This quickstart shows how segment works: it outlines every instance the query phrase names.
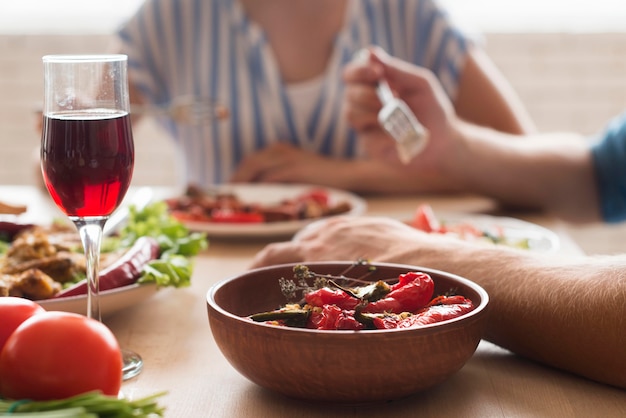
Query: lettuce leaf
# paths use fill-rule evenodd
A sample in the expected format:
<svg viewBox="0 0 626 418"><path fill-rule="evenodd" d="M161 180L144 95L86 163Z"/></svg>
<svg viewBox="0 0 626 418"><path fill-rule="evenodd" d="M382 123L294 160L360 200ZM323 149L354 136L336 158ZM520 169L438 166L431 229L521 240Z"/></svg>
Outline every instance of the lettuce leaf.
<svg viewBox="0 0 626 418"><path fill-rule="evenodd" d="M129 217L127 222L118 232L116 236L107 238L106 246L130 247L140 236L152 236L158 241L160 249L160 259L153 260L146 265L138 283L155 283L159 286L188 287L191 283L191 276L193 272L193 256L208 248L207 237L205 233L192 232L182 223L171 216L166 203L159 201L148 205L140 210L133 206L129 206Z"/></svg>

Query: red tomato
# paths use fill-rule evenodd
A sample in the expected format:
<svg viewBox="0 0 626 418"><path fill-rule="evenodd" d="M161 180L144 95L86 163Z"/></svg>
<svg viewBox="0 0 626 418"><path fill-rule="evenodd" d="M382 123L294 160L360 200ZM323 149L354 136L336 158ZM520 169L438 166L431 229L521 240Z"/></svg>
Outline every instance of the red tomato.
<svg viewBox="0 0 626 418"><path fill-rule="evenodd" d="M18 326L27 319L36 314L45 312L45 310L37 303L27 299L19 297L0 297L0 353L6 341Z"/></svg>
<svg viewBox="0 0 626 418"><path fill-rule="evenodd" d="M90 391L98 390L108 396L117 396L122 383L122 357L119 345L113 333L101 322L76 314L64 312L46 312L34 316L23 322L8 339L4 348L0 355L0 395L10 399L24 399L43 400L62 399Z"/></svg>
<svg viewBox="0 0 626 418"><path fill-rule="evenodd" d="M423 204L417 208L412 220L411 219L410 225L417 229L427 232L440 232L441 226L432 209L429 205Z"/></svg>

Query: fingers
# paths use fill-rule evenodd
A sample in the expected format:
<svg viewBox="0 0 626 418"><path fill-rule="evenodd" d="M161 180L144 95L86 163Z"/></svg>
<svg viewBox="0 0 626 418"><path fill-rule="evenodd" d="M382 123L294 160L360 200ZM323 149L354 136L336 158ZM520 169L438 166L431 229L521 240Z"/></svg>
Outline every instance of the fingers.
<svg viewBox="0 0 626 418"><path fill-rule="evenodd" d="M267 246L257 253L249 268L255 268L272 265L279 264L329 260L339 257L339 259L351 259L351 257L345 257L333 248L337 232L342 230L343 225L347 225L350 219L349 217L339 216L317 221L302 229L291 241L267 244Z"/></svg>
<svg viewBox="0 0 626 418"><path fill-rule="evenodd" d="M346 119L351 126L358 131L370 129L379 129L379 125L377 116L382 106L375 91L375 87L368 85L357 84L347 85L345 92L345 101L344 114Z"/></svg>
<svg viewBox="0 0 626 418"><path fill-rule="evenodd" d="M356 57L345 66L343 72L344 81L351 83L362 83L375 85L381 77L383 73L382 66L380 60L375 60L369 59L370 53L366 52L362 53L369 50L361 50L356 55Z"/></svg>
<svg viewBox="0 0 626 418"><path fill-rule="evenodd" d="M303 228L294 236L293 241L310 241L319 238L320 234L324 233L326 231L330 231L334 226L338 224L345 223L348 217L344 216L336 216L325 219L321 219L314 222L310 223Z"/></svg>
<svg viewBox="0 0 626 418"><path fill-rule="evenodd" d="M348 188L354 183L354 174L350 169L352 161L342 160L338 165L338 160L282 143L276 143L250 156L243 160L229 181L234 182L296 183L313 184L343 189Z"/></svg>
<svg viewBox="0 0 626 418"><path fill-rule="evenodd" d="M273 177L271 173L278 171L283 167L292 164L292 161L296 159L294 155L296 151L301 152L290 145L283 143L274 143L259 151L244 158L231 178L231 182L254 182L277 181Z"/></svg>
<svg viewBox="0 0 626 418"><path fill-rule="evenodd" d="M376 92L376 86L381 74L381 68L379 65L373 66L369 60L364 60L359 58L347 64L344 70L344 79L346 86L344 97L345 100L344 115L349 124L358 131L370 129L379 129L377 115L382 106Z"/></svg>
<svg viewBox="0 0 626 418"><path fill-rule="evenodd" d="M269 244L256 255L251 265L254 268L276 264L297 263L312 261L347 260L367 259L391 262L406 259L407 254L416 253L412 248L420 248L415 246L422 239L419 231L391 218L373 217L355 217L339 216L313 223L299 232L292 241Z"/></svg>
<svg viewBox="0 0 626 418"><path fill-rule="evenodd" d="M372 47L370 50L370 65L379 67L377 71L389 82L391 88L402 95L404 91L409 91L413 92L430 90L434 84L438 84L436 77L426 68L418 66L390 55L380 47Z"/></svg>
<svg viewBox="0 0 626 418"><path fill-rule="evenodd" d="M279 264L294 263L304 261L304 258L300 251L300 247L295 243L291 241L286 242L281 242L269 244L256 254L252 262L249 267L250 269Z"/></svg>

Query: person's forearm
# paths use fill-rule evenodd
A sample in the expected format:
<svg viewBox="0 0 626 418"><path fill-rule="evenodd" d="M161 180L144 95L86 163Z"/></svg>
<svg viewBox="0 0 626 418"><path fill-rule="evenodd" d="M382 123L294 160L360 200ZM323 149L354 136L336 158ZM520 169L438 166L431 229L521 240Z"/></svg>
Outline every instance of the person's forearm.
<svg viewBox="0 0 626 418"><path fill-rule="evenodd" d="M626 388L626 270L626 255L607 258L589 258L565 259L556 254L545 254L495 245L471 243L440 234L426 234L399 221L384 217L334 217L314 226L304 229L295 240L271 244L257 254L251 268L275 264L342 259L349 260L365 259L433 268L466 277L484 287L490 298L485 338L512 351L545 364L575 373L600 382Z"/></svg>
<svg viewBox="0 0 626 418"><path fill-rule="evenodd" d="M486 339L519 354L542 363L575 373L600 382L626 388L626 356L623 351L626 344L626 256L601 259L586 259L580 262L560 261L556 258L537 257L531 253L520 255L519 251L495 248L489 249L467 246L460 246L449 251L425 248L418 250L416 263L458 274L481 284L490 295L489 319Z"/></svg>
<svg viewBox="0 0 626 418"><path fill-rule="evenodd" d="M499 131L514 134L527 134L536 132L536 127L525 106L517 93L482 48L470 47L464 66L458 88L457 94L454 100L454 105L457 115L464 119L480 125L490 127Z"/></svg>
<svg viewBox="0 0 626 418"><path fill-rule="evenodd" d="M458 130L459 139L446 166L447 171L470 191L493 197L508 205L539 208L552 211L569 220L576 221L593 221L599 218L598 200L591 157L587 143L579 136L572 134L548 134L523 137L505 134L482 127L460 122Z"/></svg>
<svg viewBox="0 0 626 418"><path fill-rule="evenodd" d="M399 194L428 193L449 193L463 191L457 182L449 178L431 173L423 172L416 176L408 167L400 164L394 165L388 162L372 159L359 159L348 163L334 173L336 179L341 172L344 180L339 186L357 193L366 194L384 194L388 195Z"/></svg>

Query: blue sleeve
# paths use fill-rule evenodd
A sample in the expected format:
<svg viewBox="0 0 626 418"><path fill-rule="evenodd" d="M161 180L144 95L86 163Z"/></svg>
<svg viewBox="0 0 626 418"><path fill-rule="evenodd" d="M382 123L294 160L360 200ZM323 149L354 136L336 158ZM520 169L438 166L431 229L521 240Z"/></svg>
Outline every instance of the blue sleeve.
<svg viewBox="0 0 626 418"><path fill-rule="evenodd" d="M599 192L601 212L604 221L608 223L616 223L626 220L626 112L610 122L598 140L592 147L592 153L597 185Z"/></svg>

